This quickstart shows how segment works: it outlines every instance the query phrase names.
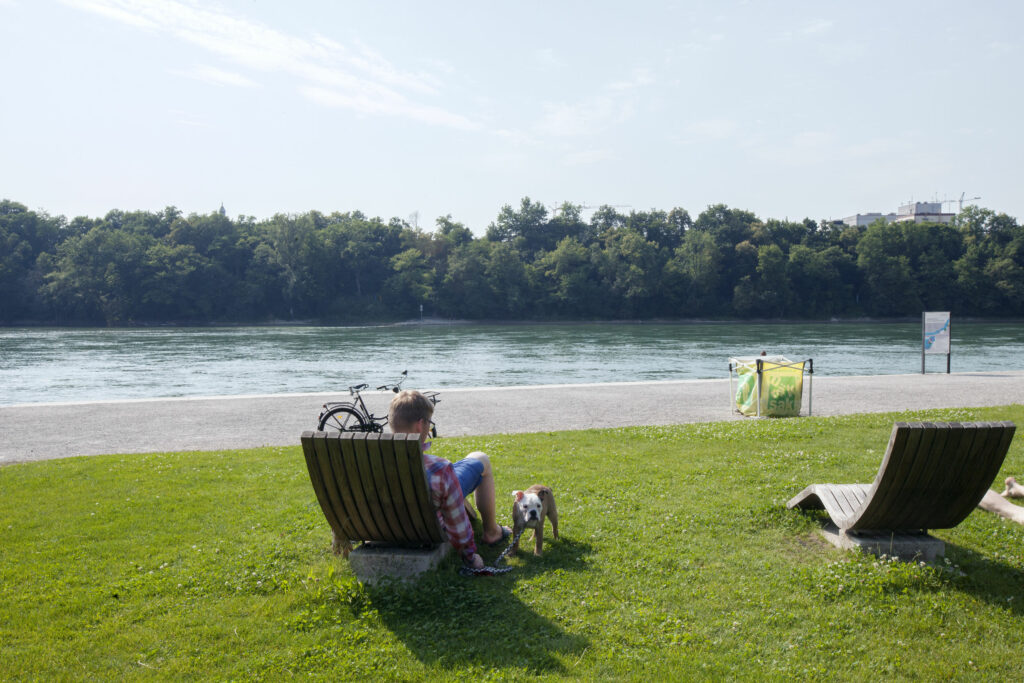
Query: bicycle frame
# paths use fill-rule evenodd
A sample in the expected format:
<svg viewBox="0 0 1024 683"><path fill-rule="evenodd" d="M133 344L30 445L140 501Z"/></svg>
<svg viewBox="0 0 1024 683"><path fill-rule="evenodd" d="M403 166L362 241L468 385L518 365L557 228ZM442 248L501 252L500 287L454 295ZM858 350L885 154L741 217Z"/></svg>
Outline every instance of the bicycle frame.
<svg viewBox="0 0 1024 683"><path fill-rule="evenodd" d="M361 395L362 390L369 388L367 383L347 387L352 398L351 402L338 401L324 403L318 418L318 423L324 419L325 414L340 406L344 406L354 412L365 425L365 429L360 429L359 431L383 432L389 421L388 416L377 416L371 413ZM376 390L385 391L390 391L396 394L400 392L402 383L407 379L407 371L403 371L402 376L394 383L378 386ZM423 394L434 406L439 402L438 391L428 391ZM436 424L431 420L430 432L433 437L437 436Z"/></svg>

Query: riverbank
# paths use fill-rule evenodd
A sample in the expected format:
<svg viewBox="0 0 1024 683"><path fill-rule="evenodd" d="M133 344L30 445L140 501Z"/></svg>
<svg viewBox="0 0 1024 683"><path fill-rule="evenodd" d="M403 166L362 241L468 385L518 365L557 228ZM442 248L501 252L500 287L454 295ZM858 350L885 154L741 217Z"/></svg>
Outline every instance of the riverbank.
<svg viewBox="0 0 1024 683"><path fill-rule="evenodd" d="M83 455L229 449L295 445L302 431L314 428L323 402L345 400L345 394L335 392L24 405L0 407L0 465ZM732 410L729 379L532 386L443 390L435 415L441 436L481 435L706 422L745 419ZM805 392L802 414L829 415L1024 404L1024 371L966 373L828 377L816 375ZM385 414L390 393L367 393L364 398L373 414Z"/></svg>

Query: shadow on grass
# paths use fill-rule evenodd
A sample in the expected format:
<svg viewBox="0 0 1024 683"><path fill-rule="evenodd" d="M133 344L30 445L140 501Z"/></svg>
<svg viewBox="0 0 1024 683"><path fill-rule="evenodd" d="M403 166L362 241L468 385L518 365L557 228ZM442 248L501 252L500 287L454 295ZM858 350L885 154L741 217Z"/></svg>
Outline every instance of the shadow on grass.
<svg viewBox="0 0 1024 683"><path fill-rule="evenodd" d="M513 570L507 574L485 577L463 577L457 574L457 563L447 563L412 586L390 585L366 588L366 592L373 606L389 630L404 643L417 659L425 664L446 667L473 667L485 670L515 669L536 674L569 672L559 656L581 655L590 642L584 637L568 633L547 616L540 614L517 595L516 584L552 572L572 572L585 570L591 546L563 538L550 544L541 559L521 552L518 559L512 561ZM538 592L536 603L544 603L544 595ZM484 559L493 562L490 552ZM556 602L564 605L562 595Z"/></svg>
<svg viewBox="0 0 1024 683"><path fill-rule="evenodd" d="M963 571L965 575L953 583L957 589L997 606L1008 610L1018 616L1024 614L1024 571L947 541L946 546L946 557Z"/></svg>
<svg viewBox="0 0 1024 683"><path fill-rule="evenodd" d="M946 540L945 545L945 554L932 563L933 567L949 569L942 580L943 585L949 590L962 592L1009 611L1018 616L1024 615L1024 572L1014 566ZM830 523L828 515L821 510L802 511L800 516L807 523L812 524L819 529ZM873 557L870 553L854 557Z"/></svg>

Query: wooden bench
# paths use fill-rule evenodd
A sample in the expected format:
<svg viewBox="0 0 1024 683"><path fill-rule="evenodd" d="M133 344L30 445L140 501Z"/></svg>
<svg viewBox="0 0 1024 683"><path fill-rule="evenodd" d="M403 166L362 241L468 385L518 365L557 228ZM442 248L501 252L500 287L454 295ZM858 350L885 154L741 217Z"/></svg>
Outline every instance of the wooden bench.
<svg viewBox="0 0 1024 683"><path fill-rule="evenodd" d="M347 557L352 540L406 548L437 547L447 541L430 498L418 436L405 434L316 432L309 431L302 433L301 442L314 493L335 537L335 552L344 552Z"/></svg>
<svg viewBox="0 0 1024 683"><path fill-rule="evenodd" d="M1001 467L1015 432L1013 422L969 423L898 423L894 425L886 452L873 484L817 484L809 486L787 502L787 508L824 509L842 536L875 533L892 540L894 533L925 535L928 529L951 528L963 521L981 501Z"/></svg>

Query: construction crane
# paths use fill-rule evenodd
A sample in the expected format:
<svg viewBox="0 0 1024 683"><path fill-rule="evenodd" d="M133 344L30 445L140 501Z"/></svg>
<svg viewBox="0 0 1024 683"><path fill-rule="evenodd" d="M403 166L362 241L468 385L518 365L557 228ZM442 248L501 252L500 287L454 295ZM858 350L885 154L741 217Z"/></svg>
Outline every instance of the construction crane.
<svg viewBox="0 0 1024 683"><path fill-rule="evenodd" d="M632 205L609 205L605 204L599 205L587 205L585 204L580 206L583 209L594 209L601 208L607 206L610 208L632 208Z"/></svg>
<svg viewBox="0 0 1024 683"><path fill-rule="evenodd" d="M604 204L600 205L576 204L569 202L563 202L563 204L555 205L547 205L553 216L559 211L561 210L565 203L568 203L578 207L581 210L587 210L600 208L604 206L617 209L618 208L632 208L632 205L608 205Z"/></svg>
<svg viewBox="0 0 1024 683"><path fill-rule="evenodd" d="M962 193L958 200L944 200L943 203L952 203L956 202L958 205L958 213L962 212L964 201L974 201L982 198L979 196L965 199L965 194L967 193Z"/></svg>

